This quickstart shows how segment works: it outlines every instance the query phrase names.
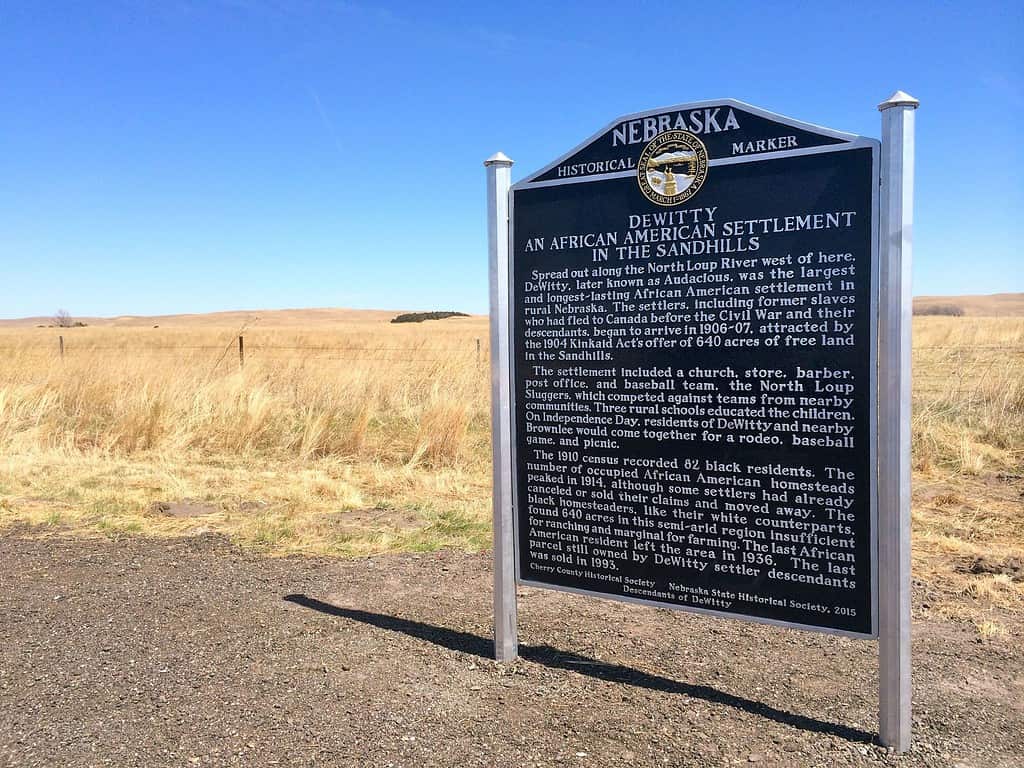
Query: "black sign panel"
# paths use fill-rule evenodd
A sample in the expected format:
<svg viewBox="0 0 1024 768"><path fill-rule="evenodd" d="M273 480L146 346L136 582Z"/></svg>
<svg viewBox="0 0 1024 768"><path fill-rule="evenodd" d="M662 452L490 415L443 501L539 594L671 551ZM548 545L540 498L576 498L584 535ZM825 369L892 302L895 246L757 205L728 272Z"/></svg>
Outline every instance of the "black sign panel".
<svg viewBox="0 0 1024 768"><path fill-rule="evenodd" d="M730 100L622 118L587 144L512 188L511 297L514 478L518 575L522 583L862 636L875 635L874 437L877 142L781 118ZM580 174L558 170L583 165Z"/></svg>

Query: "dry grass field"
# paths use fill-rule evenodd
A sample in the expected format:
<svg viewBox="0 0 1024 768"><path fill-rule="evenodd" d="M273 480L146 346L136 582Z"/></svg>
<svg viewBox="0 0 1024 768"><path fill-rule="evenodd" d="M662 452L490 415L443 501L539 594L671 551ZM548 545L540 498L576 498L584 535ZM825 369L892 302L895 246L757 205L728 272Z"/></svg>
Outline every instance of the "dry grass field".
<svg viewBox="0 0 1024 768"><path fill-rule="evenodd" d="M473 317L392 326L386 313L293 314L231 317L122 318L104 325L63 330L11 324L0 328L0 526L25 525L42 537L55 532L94 536L173 535L216 530L267 552L345 555L452 548L476 550L489 546L489 383L486 318ZM915 574L933 595L923 609L956 621L974 622L980 634L999 641L1007 632L989 610L1024 611L1024 571L1014 569L1024 557L1024 317L915 317L914 460ZM236 338L243 325L247 360L240 369ZM64 360L57 355L58 333L66 339Z"/></svg>

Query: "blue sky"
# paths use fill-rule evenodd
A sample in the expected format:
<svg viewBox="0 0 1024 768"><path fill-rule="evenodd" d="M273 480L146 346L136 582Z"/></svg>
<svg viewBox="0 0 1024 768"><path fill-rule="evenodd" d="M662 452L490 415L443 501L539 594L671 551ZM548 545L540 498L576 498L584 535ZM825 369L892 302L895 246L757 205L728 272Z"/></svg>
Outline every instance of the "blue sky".
<svg viewBox="0 0 1024 768"><path fill-rule="evenodd" d="M1022 256L1024 77L1021 3L898 3L531 3L471 4L324 2L316 0L118 0L38 3L7 0L0 11L0 318L52 313L61 306L78 315L149 314L259 308L331 306L487 311L484 158L499 149L515 159L514 180L549 162L620 114L694 100L733 97L810 122L878 137L878 103L899 87L919 98L915 294L1024 292Z"/></svg>

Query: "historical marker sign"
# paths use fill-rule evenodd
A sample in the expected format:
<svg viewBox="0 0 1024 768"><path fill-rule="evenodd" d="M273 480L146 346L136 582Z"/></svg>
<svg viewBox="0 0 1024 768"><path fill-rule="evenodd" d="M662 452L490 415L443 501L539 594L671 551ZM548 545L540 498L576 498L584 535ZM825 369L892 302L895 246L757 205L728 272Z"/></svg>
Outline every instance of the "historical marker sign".
<svg viewBox="0 0 1024 768"><path fill-rule="evenodd" d="M509 308L512 480L517 576L520 583L865 637L876 636L875 442L878 141L803 124L729 99L624 116L556 162L511 187Z"/></svg>

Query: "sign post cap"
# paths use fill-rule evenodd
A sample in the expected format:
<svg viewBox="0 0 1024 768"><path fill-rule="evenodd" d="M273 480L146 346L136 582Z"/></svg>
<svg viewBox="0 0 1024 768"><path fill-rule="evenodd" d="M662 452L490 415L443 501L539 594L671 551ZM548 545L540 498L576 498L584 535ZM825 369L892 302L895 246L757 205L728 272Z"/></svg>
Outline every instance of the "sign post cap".
<svg viewBox="0 0 1024 768"><path fill-rule="evenodd" d="M901 90L897 90L889 98L878 105L878 109L881 111L895 107L906 106L916 109L920 102L915 98Z"/></svg>
<svg viewBox="0 0 1024 768"><path fill-rule="evenodd" d="M508 157L503 153L499 151L488 158L484 161L484 167L495 166L500 166L509 167L513 165L514 161Z"/></svg>

